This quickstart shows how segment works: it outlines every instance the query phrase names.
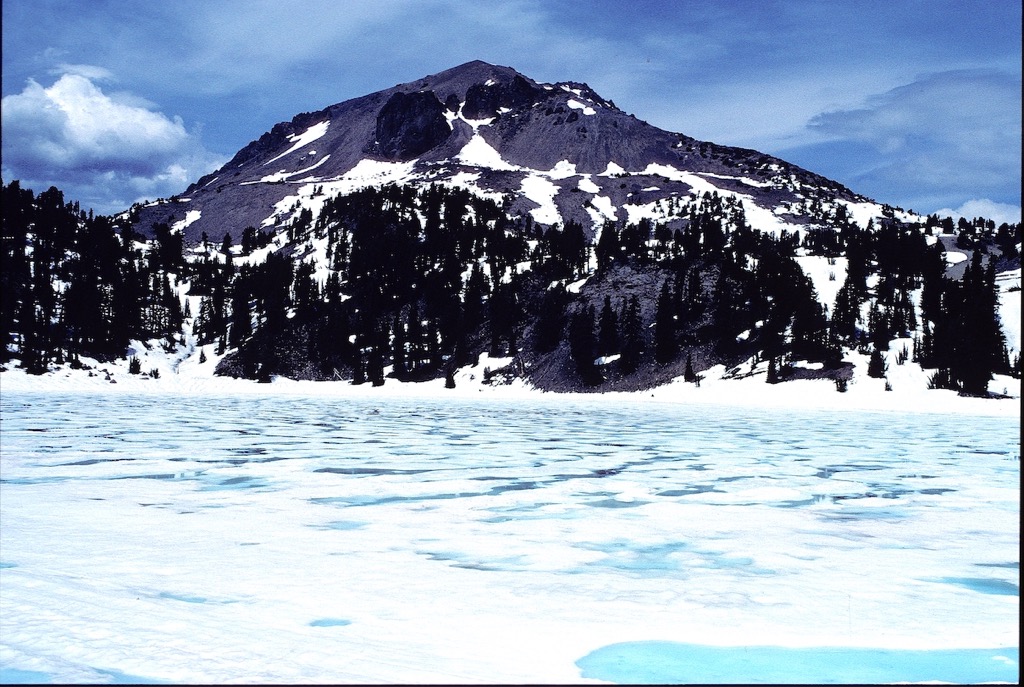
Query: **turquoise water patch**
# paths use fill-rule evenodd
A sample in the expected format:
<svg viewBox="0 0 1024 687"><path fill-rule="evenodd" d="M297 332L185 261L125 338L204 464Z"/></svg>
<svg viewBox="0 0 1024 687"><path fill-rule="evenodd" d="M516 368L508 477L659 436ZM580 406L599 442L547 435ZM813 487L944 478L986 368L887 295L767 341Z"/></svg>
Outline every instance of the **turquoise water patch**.
<svg viewBox="0 0 1024 687"><path fill-rule="evenodd" d="M325 529L338 530L342 531L359 529L366 526L367 522L343 520L339 520L337 521L331 521L318 526L321 529Z"/></svg>
<svg viewBox="0 0 1024 687"><path fill-rule="evenodd" d="M109 684L124 684L128 685L135 684L167 684L165 681L128 674L116 670L106 669L95 669L99 672L111 678Z"/></svg>
<svg viewBox="0 0 1024 687"><path fill-rule="evenodd" d="M16 668L0 667L0 684L55 684L57 681L55 676L49 673L39 671L25 670Z"/></svg>
<svg viewBox="0 0 1024 687"><path fill-rule="evenodd" d="M7 667L0 667L0 684L4 685L11 684L59 684L64 682L52 673ZM108 669L93 669L100 674L109 679L99 681L106 684L166 684L166 682L149 678L124 673L120 671Z"/></svg>
<svg viewBox="0 0 1024 687"><path fill-rule="evenodd" d="M976 592L995 595L1019 596L1019 586L1011 582L996 578L943 577L933 581L962 586Z"/></svg>
<svg viewBox="0 0 1024 687"><path fill-rule="evenodd" d="M179 601L187 603L199 604L203 604L208 601L206 597L182 594L176 594L168 592L162 592L158 595L159 598Z"/></svg>
<svg viewBox="0 0 1024 687"><path fill-rule="evenodd" d="M614 644L597 649L576 662L582 677L624 684L665 683L829 684L914 682L935 681L962 683L998 681L1014 683L1018 680L1019 648L932 650L896 650L820 647L810 648L758 647L721 647L661 641L645 641Z"/></svg>
<svg viewBox="0 0 1024 687"><path fill-rule="evenodd" d="M350 625L352 621L346 619L336 618L322 618L310 622L309 625L315 627L337 627Z"/></svg>
<svg viewBox="0 0 1024 687"><path fill-rule="evenodd" d="M212 491L261 488L269 486L266 481L257 477L244 476L240 476L222 480L217 483L204 485L201 489L203 491Z"/></svg>

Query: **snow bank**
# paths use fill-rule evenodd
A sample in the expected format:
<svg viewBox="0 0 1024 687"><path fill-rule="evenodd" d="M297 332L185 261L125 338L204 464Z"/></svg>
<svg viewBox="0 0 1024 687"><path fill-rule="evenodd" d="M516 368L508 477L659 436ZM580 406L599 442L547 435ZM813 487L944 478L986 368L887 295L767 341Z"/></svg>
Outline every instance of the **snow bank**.
<svg viewBox="0 0 1024 687"><path fill-rule="evenodd" d="M277 377L269 384L212 375L218 359L211 344L204 348L208 361L199 364L199 348L165 353L157 346L149 350L138 344L136 352L142 363L142 375L129 375L127 360L102 363L85 358L81 359L91 370L71 370L66 367L44 376L29 375L12 363L0 375L0 387L4 391L92 391L108 393L265 394L393 399L422 398L440 399L501 398L526 400L540 398L588 399L598 403L621 403L688 404L770 409L822 409L836 411L870 411L1020 417L1021 380L999 375L989 385L990 391L1011 396L1005 400L959 397L955 391L927 389L929 372L910 362L898 366L894 360L902 342L895 341L888 354L888 374L891 391L885 391L886 380L867 377L868 356L851 352L846 359L855 365L855 375L844 394L837 391L832 379L798 379L772 385L766 384L767 362L747 362L730 370L721 365L702 371L700 386L678 379L662 386L639 392L609 392L601 394L555 394L535 389L520 377L508 384L484 379L514 362L510 359L489 359L483 355L477 366L460 369L455 376L457 387L446 390L444 378L423 382L401 382L388 378L383 386L353 385L348 381L312 382ZM148 373L155 368L160 376L153 379ZM583 284L579 281L568 288L577 289Z"/></svg>
<svg viewBox="0 0 1024 687"><path fill-rule="evenodd" d="M293 144L289 149L264 163L265 166L317 140L325 135L331 122L327 120L312 126L302 133L297 135L292 134L287 137Z"/></svg>

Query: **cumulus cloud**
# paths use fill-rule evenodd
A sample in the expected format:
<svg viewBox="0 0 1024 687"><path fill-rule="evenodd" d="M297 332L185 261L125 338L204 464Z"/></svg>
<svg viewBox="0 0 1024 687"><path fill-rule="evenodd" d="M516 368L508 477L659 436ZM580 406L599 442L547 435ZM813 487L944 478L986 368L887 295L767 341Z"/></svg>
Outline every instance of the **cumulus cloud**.
<svg viewBox="0 0 1024 687"><path fill-rule="evenodd" d="M1021 175L1021 76L994 70L957 70L925 75L911 83L871 97L859 108L821 113L811 120L808 127L830 142L854 144L871 151L871 164L858 172L852 182L870 185L866 192L887 201L885 189L897 189L908 204L923 212L939 203L950 205L981 196L1019 203Z"/></svg>
<svg viewBox="0 0 1024 687"><path fill-rule="evenodd" d="M934 213L941 217L949 216L955 219L962 217L968 220L980 217L993 220L997 226L1003 223L1012 224L1021 223L1021 206L997 202L987 199L973 199L967 201L956 209L946 208L939 209Z"/></svg>
<svg viewBox="0 0 1024 687"><path fill-rule="evenodd" d="M101 212L115 212L142 198L181 192L188 183L224 161L206 150L196 135L187 131L180 117L171 118L152 109L146 101L126 93L105 93L95 82L112 77L107 70L86 65L66 65L60 77L48 88L31 79L21 92L2 98L3 154L3 177L8 180L18 178L25 187L56 185L65 191L66 197L75 198Z"/></svg>

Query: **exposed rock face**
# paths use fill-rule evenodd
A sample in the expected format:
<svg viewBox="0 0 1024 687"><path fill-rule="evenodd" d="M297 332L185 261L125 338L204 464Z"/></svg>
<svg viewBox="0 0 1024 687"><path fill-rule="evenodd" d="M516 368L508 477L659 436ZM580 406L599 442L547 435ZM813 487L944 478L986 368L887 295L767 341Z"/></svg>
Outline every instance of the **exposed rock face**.
<svg viewBox="0 0 1024 687"><path fill-rule="evenodd" d="M769 211L800 204L809 192L853 201L864 200L843 186L766 154L697 140L657 128L621 110L583 83L540 84L508 67L475 61L414 81L297 116L276 126L243 148L220 169L198 180L183 194L158 204L132 208L134 230L151 236L153 223L181 224L186 245L198 245L203 234L216 241L229 232L237 242L246 226L275 230L288 226L296 199L311 192L315 184L327 195L402 179L402 183L467 183L481 194L508 196L512 215L538 211L538 193L551 193L556 212L542 212L534 218L546 224L580 221L591 238L605 219L629 220L628 206L686 197L693 191L710 187L742 194ZM388 178L388 163L413 165Z"/></svg>
<svg viewBox="0 0 1024 687"><path fill-rule="evenodd" d="M467 91L462 113L467 119L483 119L496 116L501 108L514 109L521 109L529 107L536 102L543 91L530 83L522 76L517 74L509 83L489 82L473 84Z"/></svg>
<svg viewBox="0 0 1024 687"><path fill-rule="evenodd" d="M388 160L397 161L411 160L443 143L453 131L444 117L444 107L432 90L407 94L400 91L391 96L376 117L375 141L370 151Z"/></svg>

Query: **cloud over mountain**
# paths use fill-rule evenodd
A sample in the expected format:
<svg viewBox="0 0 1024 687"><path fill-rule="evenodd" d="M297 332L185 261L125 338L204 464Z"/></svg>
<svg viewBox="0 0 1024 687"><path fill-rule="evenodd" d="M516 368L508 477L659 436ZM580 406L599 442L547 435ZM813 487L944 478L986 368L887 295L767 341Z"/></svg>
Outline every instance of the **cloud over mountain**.
<svg viewBox="0 0 1024 687"><path fill-rule="evenodd" d="M56 184L100 212L116 211L141 198L180 192L192 178L224 161L205 149L196 134L188 131L180 117L169 117L155 110L149 102L127 93L106 93L96 82L111 78L105 69L85 65L64 65L58 79L47 88L31 78L20 93L5 96L2 101L3 151L3 177L20 178L25 186ZM135 197L89 202L107 196L98 190L114 181L135 193Z"/></svg>
<svg viewBox="0 0 1024 687"><path fill-rule="evenodd" d="M924 75L914 81L866 99L862 107L824 112L814 117L807 127L827 142L803 150L786 151L792 159L803 164L814 164L804 154L818 149L834 157L845 155L849 172L845 175L862 193L885 198L888 187L903 186L909 204L919 210L961 203L965 193L1002 202L1019 202L1021 143L1021 81L1019 75L996 70L954 70ZM961 188L959 197L951 190Z"/></svg>

